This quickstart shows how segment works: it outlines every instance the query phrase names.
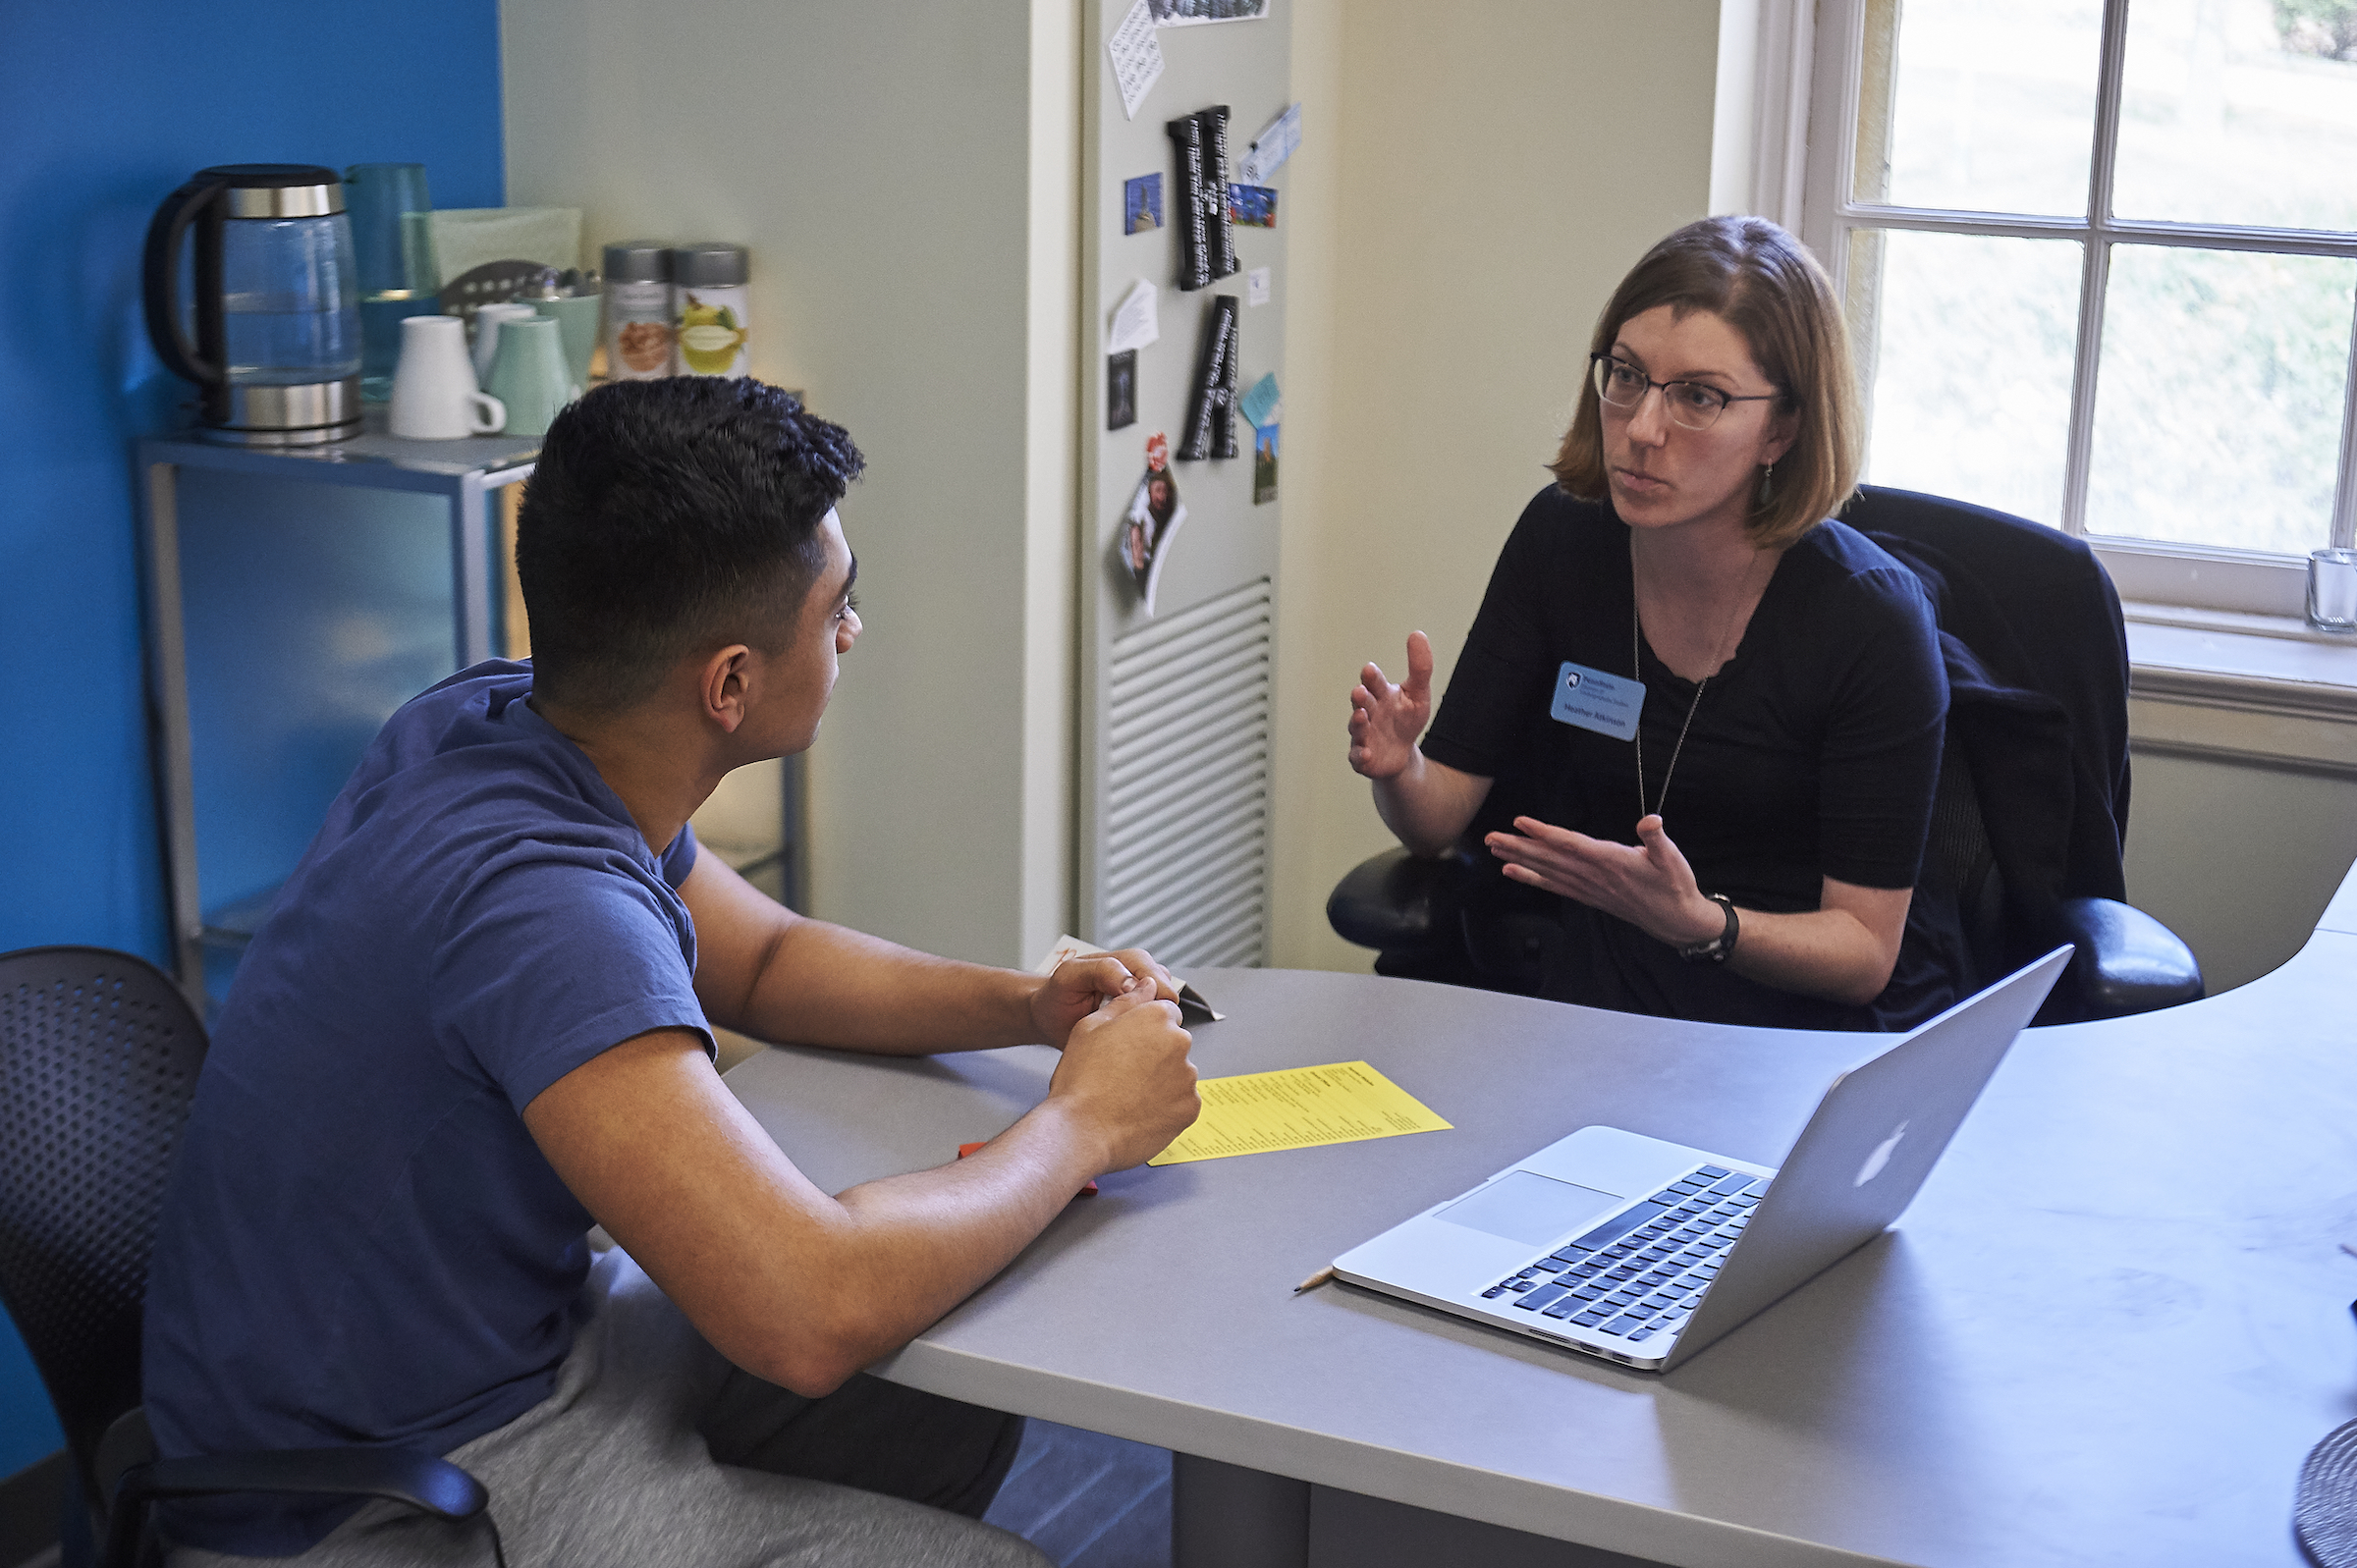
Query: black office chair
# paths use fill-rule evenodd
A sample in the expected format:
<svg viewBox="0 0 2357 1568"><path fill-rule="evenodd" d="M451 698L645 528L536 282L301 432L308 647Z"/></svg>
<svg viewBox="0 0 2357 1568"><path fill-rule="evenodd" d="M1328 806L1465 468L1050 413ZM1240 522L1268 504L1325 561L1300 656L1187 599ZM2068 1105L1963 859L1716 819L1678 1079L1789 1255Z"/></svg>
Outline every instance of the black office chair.
<svg viewBox="0 0 2357 1568"><path fill-rule="evenodd" d="M203 1029L172 979L137 957L93 947L50 946L0 954L0 1296L45 1383L65 1435L82 1513L104 1568L132 1568L156 1556L147 1515L154 1500L254 1492L389 1499L448 1521L481 1514L488 1496L474 1478L437 1456L376 1448L315 1448L156 1460L139 1403L142 1304L164 1188L206 1049Z"/></svg>
<svg viewBox="0 0 2357 1568"><path fill-rule="evenodd" d="M1974 991L2063 941L2079 950L2037 1020L2043 1024L2126 1015L2200 999L2205 987L2192 951L2161 922L2125 902L2121 859L2128 806L2125 634L2116 592L2083 542L2015 516L1937 497L1867 485L1842 516L1917 572L1935 601L1953 691L1946 751L1918 895L1955 899L1971 957L1963 987ZM1544 946L1556 928L1550 897L1505 880L1480 842L1533 793L1502 775L1475 823L1447 856L1416 860L1398 848L1364 861L1338 884L1327 904L1330 923L1345 940L1377 949L1376 972L1528 994L1538 989Z"/></svg>

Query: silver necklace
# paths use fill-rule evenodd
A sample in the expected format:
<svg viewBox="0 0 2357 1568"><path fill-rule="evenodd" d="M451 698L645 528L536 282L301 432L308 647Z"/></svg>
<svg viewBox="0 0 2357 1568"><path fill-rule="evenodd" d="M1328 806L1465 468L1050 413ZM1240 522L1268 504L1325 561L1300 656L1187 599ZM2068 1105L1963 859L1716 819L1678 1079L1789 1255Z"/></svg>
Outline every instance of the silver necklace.
<svg viewBox="0 0 2357 1568"><path fill-rule="evenodd" d="M1739 600L1737 611L1730 615L1714 648L1710 672L1698 681L1652 810L1647 811L1641 728L1641 720L1633 736L1635 743L1636 781L1641 820L1648 815L1660 815L1665 804L1670 784L1705 688L1720 667L1727 640L1741 610ZM1632 676L1640 686L1644 686L1641 664L1641 617L1636 601L1635 567L1632 557L1631 582L1632 586Z"/></svg>

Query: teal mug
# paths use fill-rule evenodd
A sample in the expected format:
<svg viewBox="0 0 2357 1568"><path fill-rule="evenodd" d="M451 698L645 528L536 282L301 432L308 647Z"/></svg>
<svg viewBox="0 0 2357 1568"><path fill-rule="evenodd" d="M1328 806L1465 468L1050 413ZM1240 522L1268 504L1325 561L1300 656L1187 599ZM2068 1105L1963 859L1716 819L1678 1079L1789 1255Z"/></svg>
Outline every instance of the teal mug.
<svg viewBox="0 0 2357 1568"><path fill-rule="evenodd" d="M513 435L544 435L559 410L580 395L581 388L569 371L558 320L553 317L537 316L526 319L506 319L499 324L496 351L485 387L508 410L506 433Z"/></svg>
<svg viewBox="0 0 2357 1568"><path fill-rule="evenodd" d="M556 319L559 325L571 380L583 389L589 384L592 355L598 343L603 302L602 295L591 295L528 300L538 314Z"/></svg>

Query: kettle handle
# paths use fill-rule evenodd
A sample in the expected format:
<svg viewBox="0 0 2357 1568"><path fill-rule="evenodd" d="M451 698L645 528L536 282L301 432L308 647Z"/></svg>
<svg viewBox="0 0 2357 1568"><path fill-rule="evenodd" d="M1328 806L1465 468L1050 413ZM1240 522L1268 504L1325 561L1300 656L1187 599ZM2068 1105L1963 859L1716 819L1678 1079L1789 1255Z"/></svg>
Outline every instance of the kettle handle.
<svg viewBox="0 0 2357 1568"><path fill-rule="evenodd" d="M175 289L178 254L189 226L206 205L230 186L229 179L208 170L190 180L168 196L152 217L144 243L142 286L145 320L150 342L165 367L186 379L209 386L225 380L223 368L203 361L179 320Z"/></svg>

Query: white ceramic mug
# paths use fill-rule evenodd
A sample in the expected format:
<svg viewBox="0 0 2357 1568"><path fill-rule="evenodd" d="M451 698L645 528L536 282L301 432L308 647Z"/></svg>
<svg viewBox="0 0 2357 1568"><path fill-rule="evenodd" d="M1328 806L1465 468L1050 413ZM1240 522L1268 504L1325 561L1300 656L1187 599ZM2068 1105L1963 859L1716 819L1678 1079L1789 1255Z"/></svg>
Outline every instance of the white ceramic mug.
<svg viewBox="0 0 2357 1568"><path fill-rule="evenodd" d="M473 324L472 362L477 385L489 389L491 367L497 352L500 321L514 319L531 319L538 313L532 303L511 300L481 305L474 313Z"/></svg>
<svg viewBox="0 0 2357 1568"><path fill-rule="evenodd" d="M464 324L457 316L426 315L403 319L401 351L395 375L389 411L391 434L409 439L445 440L500 432L506 421L506 409L499 400L480 392L466 349Z"/></svg>

